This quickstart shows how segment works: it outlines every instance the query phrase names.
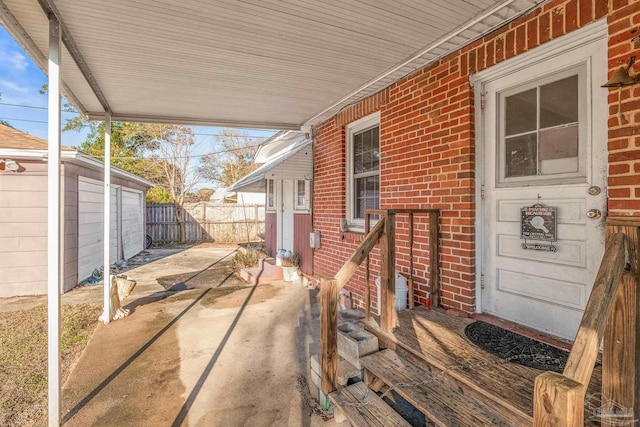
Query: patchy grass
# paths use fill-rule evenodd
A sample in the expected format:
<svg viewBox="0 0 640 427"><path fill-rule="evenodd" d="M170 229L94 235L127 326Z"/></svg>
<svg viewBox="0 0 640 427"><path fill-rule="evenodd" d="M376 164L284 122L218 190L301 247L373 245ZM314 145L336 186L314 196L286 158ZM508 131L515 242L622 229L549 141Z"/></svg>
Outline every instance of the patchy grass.
<svg viewBox="0 0 640 427"><path fill-rule="evenodd" d="M47 305L41 305L28 310L0 313L0 426L24 426L42 423L47 418ZM101 310L99 304L82 304L62 307L61 342L61 378L64 382L96 327Z"/></svg>

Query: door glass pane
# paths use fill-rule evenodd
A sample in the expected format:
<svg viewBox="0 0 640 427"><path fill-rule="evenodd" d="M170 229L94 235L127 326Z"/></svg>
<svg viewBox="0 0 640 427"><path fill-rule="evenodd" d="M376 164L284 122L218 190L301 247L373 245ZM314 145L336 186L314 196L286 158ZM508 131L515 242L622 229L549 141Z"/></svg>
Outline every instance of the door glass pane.
<svg viewBox="0 0 640 427"><path fill-rule="evenodd" d="M537 126L537 103L536 99L537 93L536 88L510 96L505 99L505 128L506 136L519 134L536 130Z"/></svg>
<svg viewBox="0 0 640 427"><path fill-rule="evenodd" d="M533 176L537 175L537 138L535 133L506 139L505 144L506 151L505 156L505 177L510 177Z"/></svg>
<svg viewBox="0 0 640 427"><path fill-rule="evenodd" d="M540 87L540 127L543 128L578 122L578 75L554 82Z"/></svg>
<svg viewBox="0 0 640 427"><path fill-rule="evenodd" d="M540 132L540 170L543 175L550 174L565 173L578 171L578 124L570 126L545 130Z"/></svg>

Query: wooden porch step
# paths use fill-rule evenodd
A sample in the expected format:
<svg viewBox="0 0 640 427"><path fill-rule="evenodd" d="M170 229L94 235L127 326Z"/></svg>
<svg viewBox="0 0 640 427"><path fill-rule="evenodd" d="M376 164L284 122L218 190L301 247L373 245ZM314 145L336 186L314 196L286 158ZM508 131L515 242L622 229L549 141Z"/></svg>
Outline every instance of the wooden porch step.
<svg viewBox="0 0 640 427"><path fill-rule="evenodd" d="M511 411L489 400L482 401L473 396L465 394L464 389L448 383L444 377L431 380L439 372L429 372L410 362L392 350L387 349L366 357L360 360L365 372L366 380L375 390L377 379L390 386L401 383L408 384L421 383L417 385L394 387L395 391L422 412L430 420L439 426L454 427L483 426L500 426L507 427L532 425L532 419L515 411ZM509 388L508 383L503 386Z"/></svg>
<svg viewBox="0 0 640 427"><path fill-rule="evenodd" d="M377 394L372 391L362 382L358 382L334 392L330 393L329 397L335 405L339 408L354 427L410 427L410 424L381 399ZM360 406L350 406L347 404L358 404L363 402L367 404Z"/></svg>

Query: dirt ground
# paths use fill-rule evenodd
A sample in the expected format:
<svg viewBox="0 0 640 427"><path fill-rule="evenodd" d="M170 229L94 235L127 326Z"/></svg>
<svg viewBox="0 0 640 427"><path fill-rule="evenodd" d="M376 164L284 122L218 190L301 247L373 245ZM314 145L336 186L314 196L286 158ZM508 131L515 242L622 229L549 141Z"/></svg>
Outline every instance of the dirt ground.
<svg viewBox="0 0 640 427"><path fill-rule="evenodd" d="M99 326L63 389L63 424L69 426L181 426L334 426L333 420L327 422L312 414L296 388L300 374L306 375L310 352L318 352L317 292L298 283L277 282L250 287L231 272L231 258L235 248L197 247L179 252L132 270L128 274L138 281L138 287L123 303L132 313L122 320Z"/></svg>

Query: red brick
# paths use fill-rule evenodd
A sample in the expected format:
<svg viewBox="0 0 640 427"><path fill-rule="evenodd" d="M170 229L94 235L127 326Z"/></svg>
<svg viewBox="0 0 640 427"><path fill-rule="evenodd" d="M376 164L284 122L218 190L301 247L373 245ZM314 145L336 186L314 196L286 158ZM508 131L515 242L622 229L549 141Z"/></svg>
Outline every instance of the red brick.
<svg viewBox="0 0 640 427"><path fill-rule="evenodd" d="M589 23L593 20L593 0L580 0L579 5L579 26L583 26Z"/></svg>

